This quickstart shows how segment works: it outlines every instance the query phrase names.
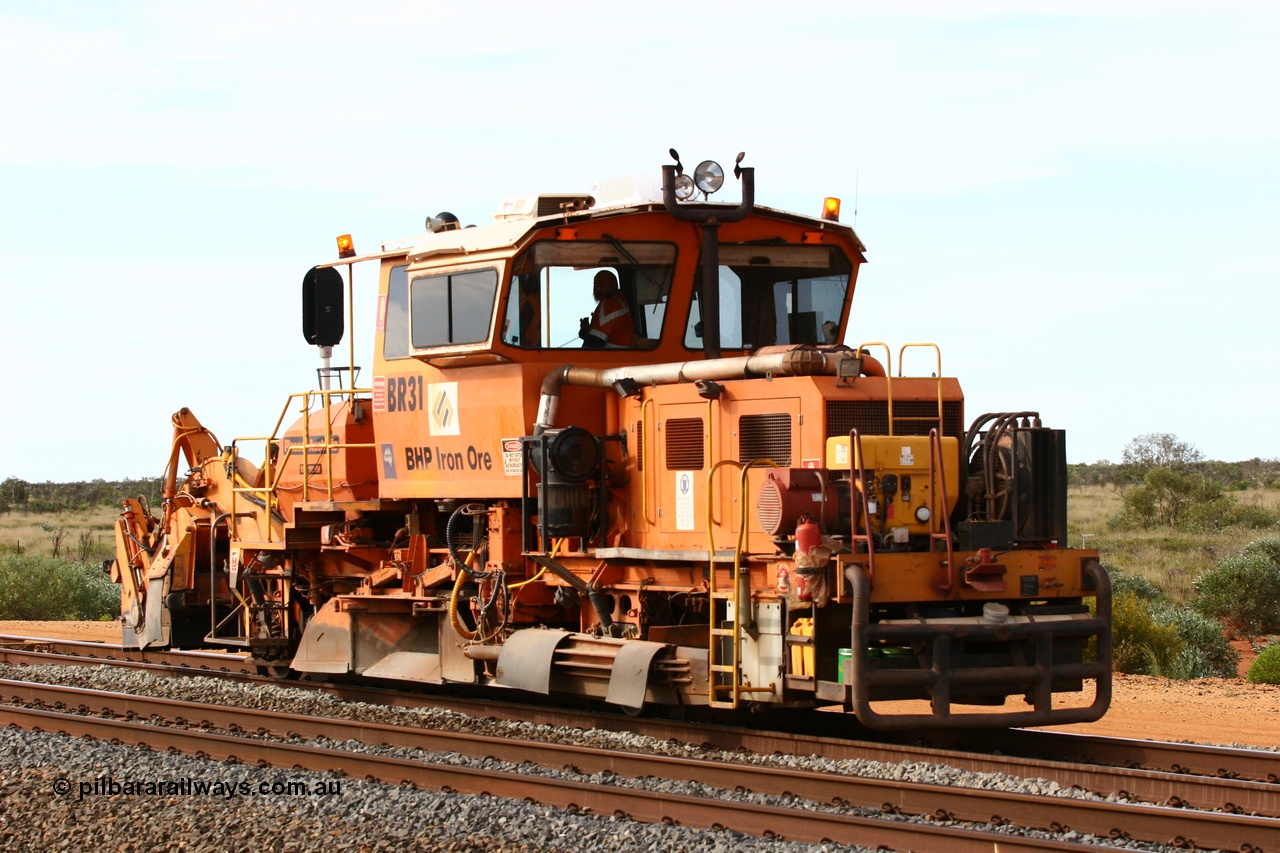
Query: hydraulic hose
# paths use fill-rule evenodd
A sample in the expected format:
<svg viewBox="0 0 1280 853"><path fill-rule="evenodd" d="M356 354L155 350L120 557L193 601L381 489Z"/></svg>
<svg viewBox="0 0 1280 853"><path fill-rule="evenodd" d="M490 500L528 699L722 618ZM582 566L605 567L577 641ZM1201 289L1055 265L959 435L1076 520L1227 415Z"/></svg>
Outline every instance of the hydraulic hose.
<svg viewBox="0 0 1280 853"><path fill-rule="evenodd" d="M446 546L450 556L455 562L471 579L476 580L488 577L487 573L480 571L473 570L471 564L480 547L480 541L474 542L471 550L467 557L462 556L457 546L457 534L456 525L461 517L475 515L484 510L484 505L479 503L468 503L457 507L450 516L446 524L445 537Z"/></svg>

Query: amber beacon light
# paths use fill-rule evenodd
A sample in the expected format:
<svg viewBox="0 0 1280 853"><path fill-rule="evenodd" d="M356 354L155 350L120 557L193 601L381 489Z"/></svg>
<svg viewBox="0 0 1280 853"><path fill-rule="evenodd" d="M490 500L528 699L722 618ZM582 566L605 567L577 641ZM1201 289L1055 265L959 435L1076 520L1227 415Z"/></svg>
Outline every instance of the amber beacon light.
<svg viewBox="0 0 1280 853"><path fill-rule="evenodd" d="M841 202L840 198L830 197L826 197L823 204L822 219L829 221L838 222L839 218Z"/></svg>
<svg viewBox="0 0 1280 853"><path fill-rule="evenodd" d="M355 257L356 253L351 235L345 234L336 238L340 258L344 258Z"/></svg>

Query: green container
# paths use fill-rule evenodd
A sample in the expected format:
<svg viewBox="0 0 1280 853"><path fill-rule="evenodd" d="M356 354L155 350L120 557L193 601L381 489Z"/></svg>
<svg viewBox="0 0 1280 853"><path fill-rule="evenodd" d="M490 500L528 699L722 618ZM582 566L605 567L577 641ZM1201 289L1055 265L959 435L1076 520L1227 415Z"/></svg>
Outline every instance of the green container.
<svg viewBox="0 0 1280 853"><path fill-rule="evenodd" d="M847 668L846 663L852 660L852 649L846 648L840 648L838 651L838 681L841 683L849 683L846 677L846 673L851 674L851 668Z"/></svg>

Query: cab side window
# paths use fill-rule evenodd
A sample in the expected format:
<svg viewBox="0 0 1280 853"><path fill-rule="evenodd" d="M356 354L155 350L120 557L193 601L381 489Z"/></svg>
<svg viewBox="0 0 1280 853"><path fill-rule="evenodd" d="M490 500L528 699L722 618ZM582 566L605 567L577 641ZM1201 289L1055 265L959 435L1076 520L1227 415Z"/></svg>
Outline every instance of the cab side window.
<svg viewBox="0 0 1280 853"><path fill-rule="evenodd" d="M392 268L390 272L383 324L384 330L383 353L384 359L399 359L409 357L409 313L407 265L401 265Z"/></svg>
<svg viewBox="0 0 1280 853"><path fill-rule="evenodd" d="M461 344L482 343L488 340L498 282L496 269L485 269L414 277L410 283L410 337L413 348L418 349Z"/></svg>

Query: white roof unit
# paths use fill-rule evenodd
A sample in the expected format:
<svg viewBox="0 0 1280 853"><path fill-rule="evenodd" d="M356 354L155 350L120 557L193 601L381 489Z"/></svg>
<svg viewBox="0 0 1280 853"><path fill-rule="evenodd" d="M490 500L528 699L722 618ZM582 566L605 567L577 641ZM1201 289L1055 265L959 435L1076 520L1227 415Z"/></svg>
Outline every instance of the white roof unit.
<svg viewBox="0 0 1280 853"><path fill-rule="evenodd" d="M494 219L500 222L518 219L531 219L564 213L566 204L576 210L584 208L590 204L590 200L584 193L573 193L545 194L525 194L504 196L494 214Z"/></svg>
<svg viewBox="0 0 1280 853"><path fill-rule="evenodd" d="M590 194L594 200L593 209L598 210L612 208L632 207L653 203L662 203L662 188L660 180L646 174L631 174L598 179L592 183Z"/></svg>

